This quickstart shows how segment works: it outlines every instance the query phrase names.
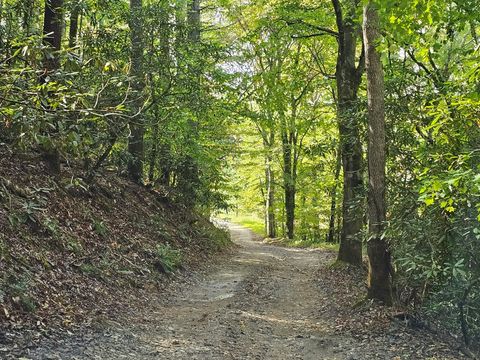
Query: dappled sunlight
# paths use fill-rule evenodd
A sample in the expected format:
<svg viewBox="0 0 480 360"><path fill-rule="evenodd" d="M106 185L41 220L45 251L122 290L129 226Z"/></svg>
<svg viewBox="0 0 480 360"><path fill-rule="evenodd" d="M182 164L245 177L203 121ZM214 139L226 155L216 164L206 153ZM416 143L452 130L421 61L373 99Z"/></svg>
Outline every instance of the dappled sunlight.
<svg viewBox="0 0 480 360"><path fill-rule="evenodd" d="M240 259L236 259L232 261L236 263L247 264L255 264L259 265L264 263L264 260L252 258L238 258Z"/></svg>
<svg viewBox="0 0 480 360"><path fill-rule="evenodd" d="M241 311L241 315L244 317L276 324L280 324L289 327L307 329L325 333L329 331L328 327L325 323L317 322L313 322L312 320L302 319L295 319L280 317L273 315L258 314L253 312Z"/></svg>

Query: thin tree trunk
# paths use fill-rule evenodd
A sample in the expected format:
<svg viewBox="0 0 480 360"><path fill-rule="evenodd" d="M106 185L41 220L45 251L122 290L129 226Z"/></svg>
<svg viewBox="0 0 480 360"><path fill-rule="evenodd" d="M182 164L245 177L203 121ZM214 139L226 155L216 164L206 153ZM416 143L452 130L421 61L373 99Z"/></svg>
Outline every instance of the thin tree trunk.
<svg viewBox="0 0 480 360"><path fill-rule="evenodd" d="M390 253L384 235L386 220L386 206L385 197L386 187L385 174L386 158L385 119L384 92L384 75L380 55L376 49L377 42L380 38L379 21L378 13L370 1L364 8L363 34L366 54L366 63L368 106L368 167L369 179L368 202L369 226L369 238L367 243L369 262L368 285L368 297L382 302L387 305L392 305Z"/></svg>
<svg viewBox="0 0 480 360"><path fill-rule="evenodd" d="M134 111L137 115L132 120L129 125L131 133L128 140L128 150L130 154L130 160L128 166L128 172L131 179L137 183L142 183L143 176L144 154L144 135L145 129L142 114L137 113L141 111L142 103L142 93L144 88L143 69L143 53L144 49L143 42L143 27L142 0L130 0L130 8L131 16L130 21L131 43L131 63L130 74L133 78L132 83L132 88L135 92Z"/></svg>
<svg viewBox="0 0 480 360"><path fill-rule="evenodd" d="M45 45L52 53L47 55L44 59L44 70L40 78L40 83L44 84L47 80L50 74L56 71L60 66L60 58L58 53L61 48L63 24L63 0L46 0L45 3L43 33L43 41ZM60 160L60 155L59 151L53 143L48 145L44 150L44 157L50 170L53 174L58 175L61 169Z"/></svg>
<svg viewBox="0 0 480 360"><path fill-rule="evenodd" d="M47 74L58 69L60 65L59 61L59 57L57 53L61 48L63 24L63 0L45 0L44 26L43 26L44 44L50 48L54 52L53 56L48 56L45 60L45 69Z"/></svg>
<svg viewBox="0 0 480 360"><path fill-rule="evenodd" d="M337 153L336 167L335 170L334 185L332 186L331 195L331 207L330 211L329 230L327 240L330 244L335 242L335 220L337 204L337 187L338 179L340 174L341 166L341 150L338 148Z"/></svg>
<svg viewBox="0 0 480 360"><path fill-rule="evenodd" d="M294 238L295 204L296 190L295 185L295 181L294 177L292 173L293 170L292 165L292 157L293 159L291 136L288 134L286 129L283 129L284 134L282 135L283 167L284 197L285 196L284 202L285 208L287 236L290 240Z"/></svg>
<svg viewBox="0 0 480 360"><path fill-rule="evenodd" d="M266 198L267 200L266 206L267 214L266 218L267 222L267 238L276 238L276 230L275 207L274 203L275 201L275 184L274 173L271 164L271 159L269 159L269 164L267 165L266 176L268 181Z"/></svg>
<svg viewBox="0 0 480 360"><path fill-rule="evenodd" d="M199 177L199 168L197 160L193 155L193 150L198 146L199 128L199 119L201 118L202 106L201 83L200 85L202 70L198 50L201 39L201 34L200 30L201 22L201 17L200 0L191 0L189 4L187 20L187 38L188 50L196 61L187 64L189 80L190 92L189 90L190 102L191 116L188 122L189 130L186 141L187 145L186 148L190 150L185 154L185 158L178 173L178 186L185 195L184 199L187 205L193 205L196 200L196 189L200 180Z"/></svg>
<svg viewBox="0 0 480 360"><path fill-rule="evenodd" d="M156 50L154 41L158 39L152 37L148 51L149 55L156 57L160 55L160 64L158 71L159 80L156 84L151 76L150 79L150 88L151 100L154 104L154 117L152 126L153 129L149 159L149 165L148 180L150 184L156 184L155 171L158 167L159 179L161 184L166 186L169 184L170 160L171 154L161 135L161 129L166 129L167 125L168 117L162 118L160 110L164 104L163 100L170 88L171 84L169 68L171 57L171 51L170 44L171 34L169 20L170 12L169 5L163 7L159 20L160 26L158 40L162 46L159 54Z"/></svg>
<svg viewBox="0 0 480 360"><path fill-rule="evenodd" d="M161 144L160 147L160 157L162 160L162 162L160 166L160 183L165 186L169 186L170 184L172 170L171 172L171 162L170 160L171 152L169 144Z"/></svg>
<svg viewBox="0 0 480 360"><path fill-rule="evenodd" d="M158 113L159 112L155 111L155 116L156 122L153 126L153 130L152 139L153 137L152 145L152 149L150 153L149 163L149 167L148 180L150 184L153 184L155 179L155 167L158 155L158 148L159 128L160 126L158 118Z"/></svg>
<svg viewBox="0 0 480 360"><path fill-rule="evenodd" d="M266 234L268 238L276 238L275 205L275 185L274 172L272 166L272 157L270 153L272 147L274 143L274 131L270 131L269 143L264 142L264 147L265 145L267 153L266 156L266 166L265 170L266 182L266 199L265 210L266 214L265 218L266 224Z"/></svg>
<svg viewBox="0 0 480 360"><path fill-rule="evenodd" d="M342 225L340 245L338 260L355 265L360 265L362 261L362 221L364 210L364 198L362 168L362 148L359 133L359 124L357 104L357 94L363 72L362 57L358 66L356 66L357 36L357 26L354 21L357 2L353 0L349 0L345 2L347 12L344 17L340 0L332 0L336 16L338 32L338 52L336 72L337 95L338 101L337 110L338 116L344 178L343 182Z"/></svg>

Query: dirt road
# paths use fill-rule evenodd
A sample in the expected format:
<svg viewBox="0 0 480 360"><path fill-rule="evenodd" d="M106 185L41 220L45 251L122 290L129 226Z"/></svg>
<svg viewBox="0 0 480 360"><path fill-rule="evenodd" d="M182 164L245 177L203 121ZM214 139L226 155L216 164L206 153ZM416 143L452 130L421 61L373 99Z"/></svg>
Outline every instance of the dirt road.
<svg viewBox="0 0 480 360"><path fill-rule="evenodd" d="M291 249L267 245L253 240L250 231L237 226L231 226L232 237L239 247L233 257L221 263L201 279L162 299L148 308L138 311L128 319L112 322L103 330L86 334L69 336L63 339L45 340L39 347L28 350L23 357L29 359L169 359L325 359L435 359L436 357L418 357L399 352L398 342L405 341L390 334L376 341L366 343L357 338L336 332L331 319L323 319L319 311L319 301L329 297L317 279L317 268L327 263L328 253L317 250ZM445 355L437 359L454 359L459 357Z"/></svg>

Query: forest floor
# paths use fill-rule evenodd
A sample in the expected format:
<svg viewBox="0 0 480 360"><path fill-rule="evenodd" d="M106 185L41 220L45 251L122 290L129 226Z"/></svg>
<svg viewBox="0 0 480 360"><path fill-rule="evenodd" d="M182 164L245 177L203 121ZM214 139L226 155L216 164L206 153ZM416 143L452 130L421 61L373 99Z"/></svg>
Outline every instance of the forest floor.
<svg viewBox="0 0 480 360"><path fill-rule="evenodd" d="M208 269L196 273L190 283L171 284L163 293L151 294L151 299L138 305L131 299L130 309L100 324L70 332L61 332L16 346L0 347L0 358L13 359L228 359L445 359L461 359L465 356L430 330L406 327L404 323L391 320L392 311L367 303L354 307L363 294L362 284L357 285L351 270L331 267L335 253L316 249L293 249L262 243L248 230L238 226L231 226L232 237L237 246Z"/></svg>

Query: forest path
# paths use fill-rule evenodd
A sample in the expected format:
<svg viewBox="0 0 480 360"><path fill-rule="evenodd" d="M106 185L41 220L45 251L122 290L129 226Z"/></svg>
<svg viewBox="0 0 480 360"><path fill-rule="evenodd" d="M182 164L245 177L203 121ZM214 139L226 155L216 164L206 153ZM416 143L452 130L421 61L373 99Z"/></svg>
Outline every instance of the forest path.
<svg viewBox="0 0 480 360"><path fill-rule="evenodd" d="M191 285L185 285L171 295L159 294L160 299L149 308L137 309L124 319L109 323L103 330L79 336L70 336L63 340L47 340L24 356L28 359L205 359L306 359L401 359L391 350L392 344L365 343L348 335L339 335L332 320L322 320L318 305L330 297L328 287L323 287L316 277L319 266L329 264L328 253L318 250L294 249L268 245L254 240L251 231L237 226L231 226L230 230L238 249L229 260L216 265L203 278ZM375 347L375 355L367 355L366 347Z"/></svg>

